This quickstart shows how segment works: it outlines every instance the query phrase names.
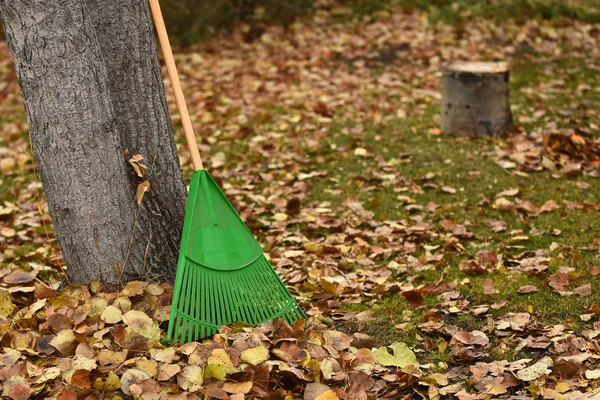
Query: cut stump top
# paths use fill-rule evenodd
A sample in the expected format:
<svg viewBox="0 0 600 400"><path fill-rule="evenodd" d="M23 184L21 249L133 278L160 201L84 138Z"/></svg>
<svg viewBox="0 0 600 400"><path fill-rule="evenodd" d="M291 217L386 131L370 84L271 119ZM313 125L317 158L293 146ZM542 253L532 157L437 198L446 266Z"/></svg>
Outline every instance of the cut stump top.
<svg viewBox="0 0 600 400"><path fill-rule="evenodd" d="M455 61L448 64L445 68L447 71L472 73L479 74L494 74L507 72L509 70L509 66L507 62L503 61L497 62L483 62L477 61L473 62L465 61Z"/></svg>

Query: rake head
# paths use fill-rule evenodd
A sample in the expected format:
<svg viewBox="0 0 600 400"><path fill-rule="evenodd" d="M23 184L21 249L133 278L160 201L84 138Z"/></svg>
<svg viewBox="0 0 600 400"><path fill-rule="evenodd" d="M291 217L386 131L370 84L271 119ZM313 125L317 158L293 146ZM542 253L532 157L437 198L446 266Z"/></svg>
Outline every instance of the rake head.
<svg viewBox="0 0 600 400"><path fill-rule="evenodd" d="M291 323L305 315L265 257L259 244L206 170L194 172L190 186L176 280L174 290L167 340L177 342L190 342L217 333L220 326L241 321L256 325L280 317Z"/></svg>

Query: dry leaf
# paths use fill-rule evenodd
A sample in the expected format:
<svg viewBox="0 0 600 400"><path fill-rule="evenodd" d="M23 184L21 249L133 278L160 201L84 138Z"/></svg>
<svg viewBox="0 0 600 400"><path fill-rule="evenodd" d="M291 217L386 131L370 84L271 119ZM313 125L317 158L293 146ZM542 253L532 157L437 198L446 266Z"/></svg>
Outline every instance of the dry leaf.
<svg viewBox="0 0 600 400"><path fill-rule="evenodd" d="M137 204L140 205L146 192L150 191L150 183L148 179L137 185L136 198Z"/></svg>

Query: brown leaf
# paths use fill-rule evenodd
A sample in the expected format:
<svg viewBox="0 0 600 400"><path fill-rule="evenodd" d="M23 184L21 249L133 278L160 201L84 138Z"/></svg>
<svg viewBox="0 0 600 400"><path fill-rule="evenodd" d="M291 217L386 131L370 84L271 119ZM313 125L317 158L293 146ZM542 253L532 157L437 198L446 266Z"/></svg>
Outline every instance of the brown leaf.
<svg viewBox="0 0 600 400"><path fill-rule="evenodd" d="M584 284L572 290L573 292L574 293L581 296L588 296L592 294L592 288L591 284L587 283L589 284Z"/></svg>
<svg viewBox="0 0 600 400"><path fill-rule="evenodd" d="M547 201L541 206L540 211L541 213L546 212L551 212L556 210L559 209L559 205L552 199Z"/></svg>
<svg viewBox="0 0 600 400"><path fill-rule="evenodd" d="M409 304L414 307L419 307L424 303L424 299L420 291L414 290L411 290L407 291L401 292L402 296L406 299Z"/></svg>
<svg viewBox="0 0 600 400"><path fill-rule="evenodd" d="M30 398L34 391L32 390L27 382L13 382L15 383L9 381L5 387L4 394L13 400L25 400Z"/></svg>
<svg viewBox="0 0 600 400"><path fill-rule="evenodd" d="M286 207L286 213L290 215L290 216L294 216L299 214L301 206L301 202L299 198L297 197L293 197L287 202Z"/></svg>
<svg viewBox="0 0 600 400"><path fill-rule="evenodd" d="M146 380L151 378L145 371L138 369L131 368L125 371L121 377L121 389L125 394L132 395L131 389L131 385L138 384Z"/></svg>
<svg viewBox="0 0 600 400"><path fill-rule="evenodd" d="M248 381L244 382L226 382L223 386L222 388L225 392L233 394L242 393L240 394L245 394L249 393L252 388L254 382Z"/></svg>
<svg viewBox="0 0 600 400"><path fill-rule="evenodd" d="M139 154L135 154L128 160L129 164L133 167L135 172L138 177L143 178L145 177L147 166L143 164L141 164L142 159L143 161L143 156Z"/></svg>
<svg viewBox="0 0 600 400"><path fill-rule="evenodd" d="M521 294L527 293L531 293L539 291L537 290L539 289L535 286L531 285L525 285L527 286L523 286L518 289L518 293L523 293Z"/></svg>
<svg viewBox="0 0 600 400"><path fill-rule="evenodd" d="M146 180L138 184L136 194L136 200L138 205L140 205L143 199L145 193L149 191L150 189L150 184L149 180Z"/></svg>
<svg viewBox="0 0 600 400"><path fill-rule="evenodd" d="M78 400L78 398L77 393L69 389L64 389L60 394L57 399L58 400Z"/></svg>
<svg viewBox="0 0 600 400"><path fill-rule="evenodd" d="M272 353L281 359L287 362L292 362L296 363L301 362L307 359L307 352L296 345L290 342L284 341L279 348L273 349Z"/></svg>
<svg viewBox="0 0 600 400"><path fill-rule="evenodd" d="M566 291L566 288L569 284L569 277L567 273L559 272L556 273L549 277L549 286L560 292Z"/></svg>
<svg viewBox="0 0 600 400"><path fill-rule="evenodd" d="M71 384L77 386L81 388L90 389L91 385L89 378L90 371L81 369L74 372L70 379Z"/></svg>
<svg viewBox="0 0 600 400"><path fill-rule="evenodd" d="M479 345L484 346L489 344L489 340L483 332L475 330L471 332L464 331L460 331L456 333L452 338L464 344L471 345Z"/></svg>
<svg viewBox="0 0 600 400"><path fill-rule="evenodd" d="M482 282L482 286L483 292L484 294L489 295L498 294L499 292L500 291L495 288L493 280L489 278L485 278Z"/></svg>
<svg viewBox="0 0 600 400"><path fill-rule="evenodd" d="M440 225L444 228L444 230L451 232L457 228L457 224L451 219L445 219L440 221Z"/></svg>
<svg viewBox="0 0 600 400"><path fill-rule="evenodd" d="M325 344L331 346L340 352L349 348L352 342L352 337L344 333L338 331L328 330L323 333L323 337Z"/></svg>
<svg viewBox="0 0 600 400"><path fill-rule="evenodd" d="M4 282L10 284L18 284L27 283L32 281L36 278L29 273L21 271L16 271L11 274L7 276L4 278Z"/></svg>
<svg viewBox="0 0 600 400"><path fill-rule="evenodd" d="M157 380L162 381L168 380L170 379L181 371L181 370L180 366L176 364L171 364L163 363L159 366L158 371L158 373Z"/></svg>
<svg viewBox="0 0 600 400"><path fill-rule="evenodd" d="M505 197L513 197L519 194L519 189L517 188L513 188L511 189L503 190L495 195L496 198Z"/></svg>
<svg viewBox="0 0 600 400"><path fill-rule="evenodd" d="M34 292L34 300L38 300L46 298L52 298L58 296L58 292L55 290L45 285L36 282Z"/></svg>

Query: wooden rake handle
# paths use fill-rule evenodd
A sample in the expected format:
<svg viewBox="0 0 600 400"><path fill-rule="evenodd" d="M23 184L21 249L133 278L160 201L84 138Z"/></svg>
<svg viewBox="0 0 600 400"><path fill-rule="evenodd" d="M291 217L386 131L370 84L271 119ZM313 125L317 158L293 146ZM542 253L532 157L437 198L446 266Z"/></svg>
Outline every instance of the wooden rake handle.
<svg viewBox="0 0 600 400"><path fill-rule="evenodd" d="M178 110L180 116L187 142L191 155L193 166L195 170L199 170L203 169L203 163L198 149L198 145L195 136L180 82L173 55L162 14L158 0L149 0L150 6L153 16L154 22L169 76L174 93Z"/></svg>

